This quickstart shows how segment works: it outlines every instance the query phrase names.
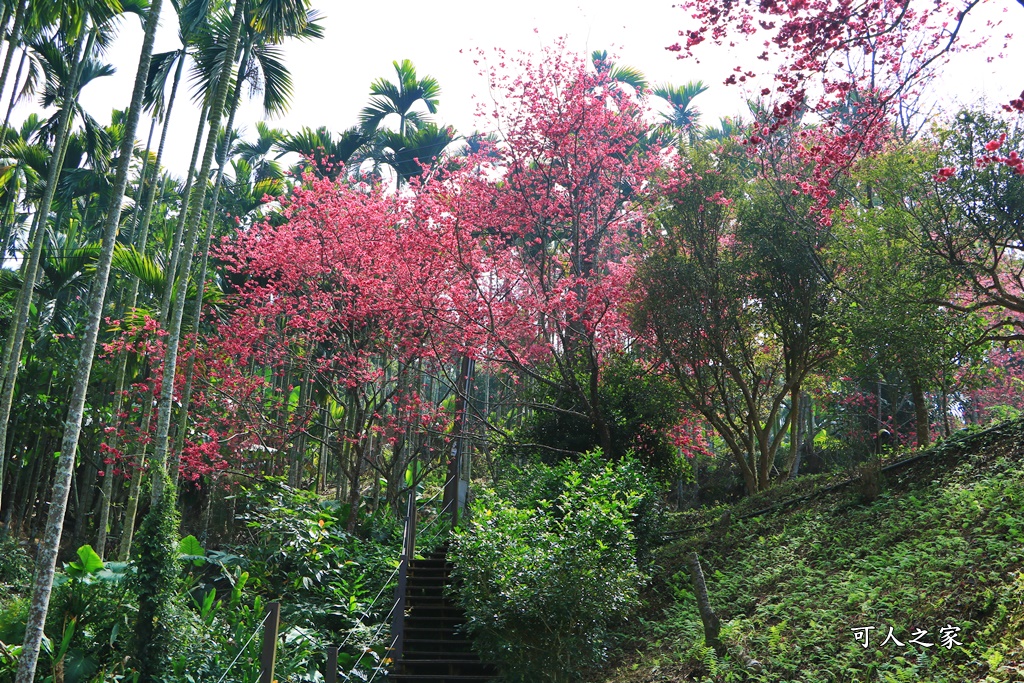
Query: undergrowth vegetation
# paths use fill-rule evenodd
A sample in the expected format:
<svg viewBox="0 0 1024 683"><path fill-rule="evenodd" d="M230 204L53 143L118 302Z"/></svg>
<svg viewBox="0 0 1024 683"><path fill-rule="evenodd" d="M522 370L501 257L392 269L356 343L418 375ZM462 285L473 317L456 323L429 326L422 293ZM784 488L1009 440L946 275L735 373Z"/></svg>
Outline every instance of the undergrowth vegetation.
<svg viewBox="0 0 1024 683"><path fill-rule="evenodd" d="M469 526L454 537L449 555L454 560L460 600L468 615L467 627L483 657L499 665L508 682L577 681L582 670L605 662L616 630L639 604L639 591L645 580L646 564L637 560L647 554L638 545L638 534L649 537L656 515L655 495L643 475L642 467L630 458L608 465L598 451L583 457L579 462L535 469L534 486L509 499L487 494L478 500Z"/></svg>
<svg viewBox="0 0 1024 683"><path fill-rule="evenodd" d="M263 626L268 601L281 602L281 624L275 678L283 682L322 681L328 645L343 643L338 663L344 670L369 677L384 657L392 573L397 565L397 524L386 514L363 514L357 532L346 532L347 506L270 481L244 492L239 519L245 526L217 550L206 549L195 536L186 536L172 546L151 550L150 531L140 530L137 557L130 563L104 562L90 546L80 547L77 560L64 564L56 582L37 679L65 683L135 680L136 675L169 683L258 680ZM0 545L0 645L0 683L12 682L27 619L30 562L21 545L6 539ZM137 616L158 589L170 594L158 602L158 615L145 621L151 630L139 629ZM170 534L177 538L177 514L153 517L171 521Z"/></svg>
<svg viewBox="0 0 1024 683"><path fill-rule="evenodd" d="M904 467L884 471L882 490L870 500L859 481L794 505L746 517L759 501L749 500L732 516L659 549L654 612L633 633L639 653L628 658L608 681L695 681L892 682L951 683L964 681L1011 682L1024 678L1024 572L1024 471L1020 468L1024 423L1014 422L978 433L965 432ZM703 629L685 559L695 549L701 558L712 604L723 621L722 638L729 650L722 658L704 644ZM759 673L743 665L743 656L755 658L764 669ZM786 488L772 493L775 500L785 500ZM793 499L807 492L790 490Z"/></svg>

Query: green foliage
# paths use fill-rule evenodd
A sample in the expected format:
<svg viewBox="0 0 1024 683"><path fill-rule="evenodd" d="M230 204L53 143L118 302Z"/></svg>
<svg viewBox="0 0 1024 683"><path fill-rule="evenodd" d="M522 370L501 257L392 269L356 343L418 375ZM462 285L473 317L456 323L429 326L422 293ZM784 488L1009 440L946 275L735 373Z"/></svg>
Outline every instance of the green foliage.
<svg viewBox="0 0 1024 683"><path fill-rule="evenodd" d="M630 451L664 480L670 480L677 468L675 451L666 433L680 421L679 398L670 380L650 370L636 357L620 353L608 357L600 371L599 400L610 428L612 445L611 458L618 459ZM512 435L504 450L509 454L528 459L538 458L549 464L571 459L600 447L600 437L591 420L586 417L578 398L568 392L555 390L549 384L538 387L530 400L536 406L523 426ZM558 410L545 409L544 406L556 406ZM579 381L585 386L585 377Z"/></svg>
<svg viewBox="0 0 1024 683"><path fill-rule="evenodd" d="M181 539L178 546L179 558L184 561L191 562L195 567L200 567L206 563L205 551L194 535L189 535Z"/></svg>
<svg viewBox="0 0 1024 683"><path fill-rule="evenodd" d="M483 656L501 667L507 681L577 681L584 669L601 663L608 655L612 630L636 607L643 575L636 563L636 540L629 523L630 516L643 499L642 493L621 485L632 476L609 465L586 475L576 470L564 470L557 497L538 501L535 507L520 507L492 496L477 502L470 526L455 536L449 554L456 566L455 573L461 584L459 599L467 613L469 630Z"/></svg>
<svg viewBox="0 0 1024 683"><path fill-rule="evenodd" d="M249 582L249 574L236 567L232 570L224 569L222 577L228 581L229 589L223 597L219 597L216 588L203 589L198 586L186 594L179 594L171 612L175 620L175 634L180 642L167 669L170 673L166 680L184 683L209 680L216 681L229 673L231 681L254 681L258 676L261 626L265 612L265 605L261 597L248 598L245 590ZM190 609L186 609L180 598L192 604Z"/></svg>
<svg viewBox="0 0 1024 683"><path fill-rule="evenodd" d="M50 603L39 673L42 680L62 679L66 683L83 683L123 673L129 631L134 608L127 586L128 565L124 563L104 563L89 545L78 548L78 559L64 565L54 582L55 589ZM21 614L16 628L22 633L27 614Z"/></svg>
<svg viewBox="0 0 1024 683"><path fill-rule="evenodd" d="M776 181L744 179L744 164L749 162L748 152L735 144L720 146L701 145L686 150L686 164L666 176L659 206L652 216L656 228L647 253L637 269L635 285L639 295L631 313L638 337L650 339L675 383L687 409L700 414L718 433L739 467L749 493L767 489L784 434L786 407L794 390L802 387L810 374L825 366L835 351L831 308L836 300L822 249L827 233L810 218L811 200L800 189L794 173Z"/></svg>
<svg viewBox="0 0 1024 683"><path fill-rule="evenodd" d="M654 549L661 543L663 528L663 508L658 490L647 468L629 453L611 466L599 448L583 455L576 461L564 461L556 465L535 464L525 468L516 469L500 483L498 494L516 507L524 509L541 509L551 501L557 500L566 493L567 488L578 474L584 482L603 482L613 491L631 492L635 497L628 512L629 525L633 535L641 568L645 567Z"/></svg>
<svg viewBox="0 0 1024 683"><path fill-rule="evenodd" d="M9 585L16 589L28 586L31 580L32 572L32 563L24 549L16 539L8 535L2 535L0 539L0 584Z"/></svg>
<svg viewBox="0 0 1024 683"><path fill-rule="evenodd" d="M159 680L174 650L175 636L171 629L173 621L173 605L179 578L178 557L178 535L179 517L171 487L147 513L136 537L133 587L140 603L135 628L134 663L142 683Z"/></svg>
<svg viewBox="0 0 1024 683"><path fill-rule="evenodd" d="M69 576L76 578L82 578L100 572L104 567L104 562L90 545L86 545L79 548L77 552L79 560L68 564L65 569Z"/></svg>
<svg viewBox="0 0 1024 683"><path fill-rule="evenodd" d="M28 597L18 597L0 596L0 681L13 680L21 650L20 644L24 638L29 602Z"/></svg>
<svg viewBox="0 0 1024 683"><path fill-rule="evenodd" d="M865 390L877 379L915 385L922 391L956 392L965 368L978 365L984 357L987 322L979 312L935 304L942 301L957 301L965 288L962 269L937 258L921 231L929 234L938 220L925 217L930 209L921 208L935 204L934 183L924 175L940 165L934 149L921 143L888 150L859 164L853 176L866 193L864 201L851 204L845 212L847 219L834 227L835 239L829 249L829 258L840 264L835 278L846 299L836 310L841 339L839 361L846 374L868 380Z"/></svg>
<svg viewBox="0 0 1024 683"><path fill-rule="evenodd" d="M710 535L701 553L711 601L723 621L723 639L731 650L724 659L711 658L704 648L701 623L684 558L699 541L684 541L665 548L657 558L671 578L666 582L670 603L661 619L645 623L637 638L649 644L635 665L638 675L671 671L676 680L715 682L733 680L822 682L829 681L950 683L967 680L999 683L1019 680L1019 671L1010 663L1024 661L1024 620L1018 608L1024 598L1024 518L1020 513L1024 492L1024 474L1019 465L1024 422L1002 428L994 442L991 430L943 442L933 460L889 473L886 488L867 504L855 485L805 506L732 522L728 530ZM912 629L925 628L934 647L881 645L891 625L900 641L908 643ZM960 627L960 645L948 649L939 644L939 629L948 624ZM747 671L736 654L740 647L765 666L763 675ZM853 640L852 627L875 626L868 649Z"/></svg>
<svg viewBox="0 0 1024 683"><path fill-rule="evenodd" d="M401 532L394 520L386 516L373 519L364 536L344 531L349 508L332 500L320 500L314 494L275 486L248 492L249 507L241 516L251 531L250 542L233 550L247 559L247 567L257 590L282 599L282 622L320 634L317 638L327 638L330 633L339 642L352 632L348 640L353 652L377 644L372 636L386 619L391 600L381 599L371 606L374 596L392 594L388 580L397 565Z"/></svg>

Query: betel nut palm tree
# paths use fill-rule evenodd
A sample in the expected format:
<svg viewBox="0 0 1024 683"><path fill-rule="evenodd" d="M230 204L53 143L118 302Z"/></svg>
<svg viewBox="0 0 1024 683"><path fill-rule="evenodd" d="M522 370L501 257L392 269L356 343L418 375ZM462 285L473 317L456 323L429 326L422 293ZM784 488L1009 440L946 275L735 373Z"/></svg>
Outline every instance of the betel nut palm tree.
<svg viewBox="0 0 1024 683"><path fill-rule="evenodd" d="M162 1L151 0L145 20L145 34L119 152L119 161L103 227L103 239L89 302L89 313L82 339L62 443L61 455L56 469L47 522L37 553L36 572L22 652L16 677L16 683L31 683L34 678L54 577L55 569L83 417L87 390L94 357L121 211L142 103ZM70 107L66 107L66 116L70 119Z"/></svg>

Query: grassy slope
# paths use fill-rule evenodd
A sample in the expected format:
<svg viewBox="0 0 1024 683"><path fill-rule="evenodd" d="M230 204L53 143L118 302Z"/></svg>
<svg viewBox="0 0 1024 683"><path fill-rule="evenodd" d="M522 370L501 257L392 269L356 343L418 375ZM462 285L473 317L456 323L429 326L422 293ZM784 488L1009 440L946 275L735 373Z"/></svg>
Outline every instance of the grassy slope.
<svg viewBox="0 0 1024 683"><path fill-rule="evenodd" d="M958 435L909 465L885 473L881 494L868 503L862 483L855 482L793 505L745 519L744 515L830 483L825 477L810 478L734 507L727 529L695 531L660 549L651 616L635 629L637 653L628 657L605 681L619 683L666 681L781 681L817 682L908 681L940 683L1024 681L1024 422L1012 422L972 435ZM700 553L713 606L724 622L723 635L732 652L721 660L703 645L703 634L685 561L691 549ZM961 645L948 649L937 644L940 627L959 626ZM763 674L753 674L742 667L734 653L741 649L764 664ZM852 627L875 626L868 649L855 642ZM910 645L912 629L926 628L931 649ZM904 646L881 645L891 625Z"/></svg>

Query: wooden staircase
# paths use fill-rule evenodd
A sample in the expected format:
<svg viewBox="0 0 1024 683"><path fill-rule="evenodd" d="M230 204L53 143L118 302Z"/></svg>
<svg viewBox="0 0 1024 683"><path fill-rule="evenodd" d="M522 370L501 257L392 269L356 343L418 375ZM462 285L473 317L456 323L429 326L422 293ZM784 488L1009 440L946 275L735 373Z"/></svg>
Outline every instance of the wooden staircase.
<svg viewBox="0 0 1024 683"><path fill-rule="evenodd" d="M409 561L405 587L405 614L400 653L387 679L393 681L416 681L424 683L474 682L481 683L494 680L498 675L493 666L483 663L470 646L470 642L460 628L465 624L465 613L445 595L445 588L450 579L451 563L446 561L446 549L442 548L424 558Z"/></svg>

